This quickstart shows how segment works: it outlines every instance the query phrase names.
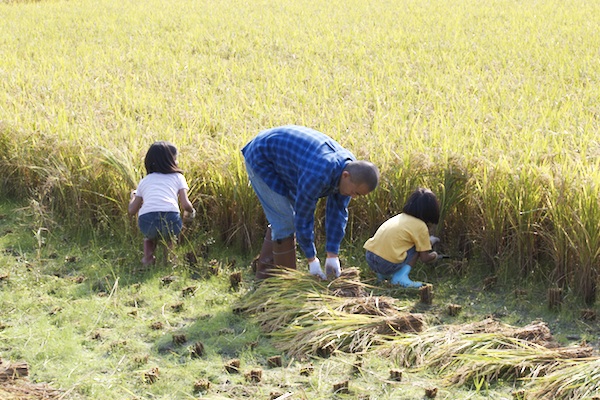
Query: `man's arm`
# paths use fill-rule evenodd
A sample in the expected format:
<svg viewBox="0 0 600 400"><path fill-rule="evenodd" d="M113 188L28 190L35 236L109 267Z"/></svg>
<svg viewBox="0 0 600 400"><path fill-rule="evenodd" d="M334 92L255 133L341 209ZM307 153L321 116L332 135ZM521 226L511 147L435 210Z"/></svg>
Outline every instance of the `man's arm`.
<svg viewBox="0 0 600 400"><path fill-rule="evenodd" d="M296 239L306 258L310 261L316 257L316 247L314 243L314 215L318 199L311 198L307 193L298 193L296 198L295 209L295 217Z"/></svg>
<svg viewBox="0 0 600 400"><path fill-rule="evenodd" d="M348 219L348 206L351 199L349 196L343 196L338 193L327 197L326 212L325 224L326 230L326 250L329 254L337 256L339 253L341 242L343 240Z"/></svg>

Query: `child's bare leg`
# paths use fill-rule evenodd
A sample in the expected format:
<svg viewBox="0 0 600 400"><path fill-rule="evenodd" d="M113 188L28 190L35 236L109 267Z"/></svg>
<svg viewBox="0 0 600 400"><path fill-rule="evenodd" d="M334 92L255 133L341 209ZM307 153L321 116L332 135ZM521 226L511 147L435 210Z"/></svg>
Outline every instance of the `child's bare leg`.
<svg viewBox="0 0 600 400"><path fill-rule="evenodd" d="M177 260L177 257L174 252L175 244L174 240L170 240L165 242L165 259L166 263L174 264Z"/></svg>
<svg viewBox="0 0 600 400"><path fill-rule="evenodd" d="M156 249L156 245L157 245L156 241L149 239L144 239L144 256L142 259L142 264L145 266L152 264L155 262L155 258L154 254Z"/></svg>
<svg viewBox="0 0 600 400"><path fill-rule="evenodd" d="M416 253L408 260L407 260L406 264L411 265L409 266L414 267L418 259L418 253Z"/></svg>

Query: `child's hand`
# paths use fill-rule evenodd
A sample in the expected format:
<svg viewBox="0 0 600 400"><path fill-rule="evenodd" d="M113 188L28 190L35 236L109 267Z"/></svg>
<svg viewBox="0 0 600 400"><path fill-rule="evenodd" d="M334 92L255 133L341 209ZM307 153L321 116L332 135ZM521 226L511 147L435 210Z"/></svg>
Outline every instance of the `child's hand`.
<svg viewBox="0 0 600 400"><path fill-rule="evenodd" d="M196 214L196 210L194 209L191 213L187 211L184 211L183 216L184 221L189 223L190 222L195 218Z"/></svg>

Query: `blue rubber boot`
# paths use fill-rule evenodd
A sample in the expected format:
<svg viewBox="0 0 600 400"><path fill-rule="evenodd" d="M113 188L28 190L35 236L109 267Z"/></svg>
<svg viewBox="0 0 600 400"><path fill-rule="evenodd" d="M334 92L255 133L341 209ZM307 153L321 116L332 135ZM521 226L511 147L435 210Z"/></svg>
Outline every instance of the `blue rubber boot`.
<svg viewBox="0 0 600 400"><path fill-rule="evenodd" d="M391 281L392 284L401 286L407 288L418 288L422 286L422 282L416 282L411 280L408 276L411 270L411 265L405 264L402 268L393 275Z"/></svg>
<svg viewBox="0 0 600 400"><path fill-rule="evenodd" d="M387 276L385 276L379 273L376 273L377 278L377 282L382 282L387 279L389 279L389 277Z"/></svg>

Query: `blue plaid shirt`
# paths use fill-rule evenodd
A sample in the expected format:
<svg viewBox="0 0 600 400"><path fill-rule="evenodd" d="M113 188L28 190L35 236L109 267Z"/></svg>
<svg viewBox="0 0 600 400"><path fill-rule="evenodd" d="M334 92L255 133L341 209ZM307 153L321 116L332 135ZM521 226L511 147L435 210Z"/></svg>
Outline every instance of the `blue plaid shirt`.
<svg viewBox="0 0 600 400"><path fill-rule="evenodd" d="M351 198L339 194L339 181L344 168L349 162L357 160L353 154L325 134L306 127L289 125L262 131L241 150L246 161L259 177L274 191L289 198L294 205L295 217L296 239L307 258L316 257L316 249L314 243L314 215L318 199L327 196L325 225L326 229L326 252L339 253L340 244L344 236L348 217L347 208Z"/></svg>

